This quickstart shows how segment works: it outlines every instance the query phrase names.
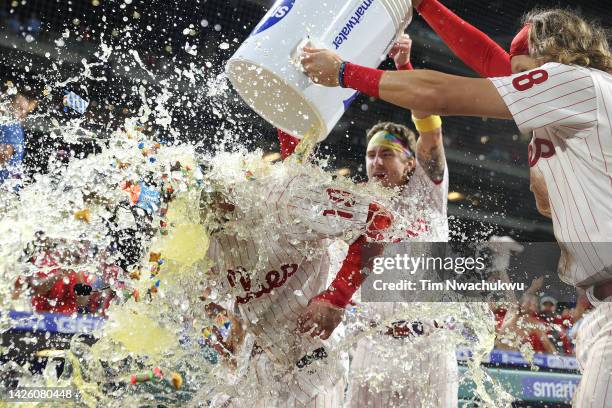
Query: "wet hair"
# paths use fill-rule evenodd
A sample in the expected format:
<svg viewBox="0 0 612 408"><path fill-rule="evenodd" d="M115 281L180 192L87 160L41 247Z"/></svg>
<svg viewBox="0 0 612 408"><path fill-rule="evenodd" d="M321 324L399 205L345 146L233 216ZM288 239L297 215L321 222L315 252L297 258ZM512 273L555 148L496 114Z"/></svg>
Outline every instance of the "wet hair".
<svg viewBox="0 0 612 408"><path fill-rule="evenodd" d="M398 124L391 122L380 122L367 131L366 137L368 143L375 134L381 131L385 131L395 135L399 138L402 142L412 153L415 158L416 156L416 136L414 132L410 129L404 125Z"/></svg>
<svg viewBox="0 0 612 408"><path fill-rule="evenodd" d="M557 62L568 65L576 65L584 67L597 69L612 74L612 56L608 42L608 33L599 24L587 21L573 11L555 8L556 9L537 9L530 12L523 18L523 23L531 25L529 36L530 55L535 58L541 59L547 62Z"/></svg>

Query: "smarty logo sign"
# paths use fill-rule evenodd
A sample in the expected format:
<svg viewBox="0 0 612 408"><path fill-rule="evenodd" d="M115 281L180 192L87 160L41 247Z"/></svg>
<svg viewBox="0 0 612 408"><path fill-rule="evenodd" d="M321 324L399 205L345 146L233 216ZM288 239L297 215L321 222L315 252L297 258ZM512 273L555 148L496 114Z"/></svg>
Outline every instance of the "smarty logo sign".
<svg viewBox="0 0 612 408"><path fill-rule="evenodd" d="M539 378L529 377L523 379L522 383L523 387L523 396L526 397L536 398L548 401L554 401L563 402L571 400L578 386L579 380L576 379L548 377L544 378Z"/></svg>
<svg viewBox="0 0 612 408"><path fill-rule="evenodd" d="M255 35L264 31L268 29L273 26L279 22L290 12L294 5L296 0L280 0L274 5L268 14L264 18L255 28L251 35Z"/></svg>

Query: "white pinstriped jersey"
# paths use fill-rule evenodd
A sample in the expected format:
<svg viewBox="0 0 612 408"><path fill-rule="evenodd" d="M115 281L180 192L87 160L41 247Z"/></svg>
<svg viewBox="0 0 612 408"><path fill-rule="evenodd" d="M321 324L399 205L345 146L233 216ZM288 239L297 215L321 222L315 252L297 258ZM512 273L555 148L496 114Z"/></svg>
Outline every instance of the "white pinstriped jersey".
<svg viewBox="0 0 612 408"><path fill-rule="evenodd" d="M405 220L409 220L413 227L409 229L407 235L403 241L408 243L412 241L423 242L447 242L449 238L449 233L447 213L447 202L449 183L448 169L446 163L442 182L434 183L426 173L418 161L414 172L400 194L394 198L392 208ZM368 304L368 309L384 319L393 317L401 310L402 304L395 302L373 302ZM396 256L398 248L395 244L386 248L382 256L391 257ZM410 250L407 245L402 251L399 256ZM416 279L413 275L412 279Z"/></svg>
<svg viewBox="0 0 612 408"><path fill-rule="evenodd" d="M597 70L554 63L548 63L536 69L509 77L491 79L510 110L521 132L533 131L533 136L529 149L529 165L539 170L544 177L549 196L555 235L562 249L562 256L559 266L559 274L566 283L585 288L612 278L612 197L612 75Z"/></svg>
<svg viewBox="0 0 612 408"><path fill-rule="evenodd" d="M376 333L359 341L355 350L349 378L348 406L361 408L393 406L398 407L429 406L427 402L440 407L448 408L457 406L458 371L454 345L442 336L444 333L428 332L433 326L433 320L427 318L421 320L428 335L417 339L395 339L389 336ZM442 182L437 184L432 181L418 162L415 171L402 191L394 200L393 209L405 219L409 219L414 227L405 238L406 242L414 241L425 242L447 242L449 234L447 214L447 202L449 178L446 164ZM405 302L371 302L363 304L367 314L376 321L403 320L407 310L414 311L422 306L429 307L433 303ZM395 244L392 251L386 250L382 256L394 257L398 252ZM384 374L380 384L372 383L372 379L379 378L374 374ZM410 252L408 245L404 252Z"/></svg>
<svg viewBox="0 0 612 408"><path fill-rule="evenodd" d="M295 365L304 355L322 347L326 344L318 338L295 334L298 317L311 299L325 289L329 266L327 254L328 238L341 237L349 240L363 233L366 227L369 201L333 186L318 185L305 175L296 175L282 180L274 179L273 183L265 178L249 182L249 203L236 202L235 216L243 228L235 230L230 225L223 231L213 235L208 253L209 258L214 262L223 286L231 292L242 315L259 345L276 365L296 376L292 382L291 377L286 379L297 399L305 403L338 381L344 368L337 360L328 362L331 366L313 373L310 369L296 374ZM310 368L317 366L320 362L315 362ZM333 336L328 342L335 342Z"/></svg>
<svg viewBox="0 0 612 408"><path fill-rule="evenodd" d="M449 177L447 165L445 164L443 179L440 183L435 183L430 179L417 159L417 164L414 173L405 187L393 208L396 211L405 218L412 218L416 214L427 227L427 231L421 232L415 231L418 241L441 242L447 242L449 238L449 233L447 213L447 201L449 185Z"/></svg>

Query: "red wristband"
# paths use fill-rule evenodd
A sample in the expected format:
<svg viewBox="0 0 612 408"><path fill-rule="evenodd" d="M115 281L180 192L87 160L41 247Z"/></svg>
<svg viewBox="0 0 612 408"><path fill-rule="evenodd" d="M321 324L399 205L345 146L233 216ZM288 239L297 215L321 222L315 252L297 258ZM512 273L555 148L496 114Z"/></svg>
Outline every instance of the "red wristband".
<svg viewBox="0 0 612 408"><path fill-rule="evenodd" d="M385 71L366 67L350 63L346 63L343 79L343 83L345 87L354 89L369 96L379 98L379 86L383 72Z"/></svg>
<svg viewBox="0 0 612 408"><path fill-rule="evenodd" d="M410 61L407 63L396 67L396 69L401 71L402 70L412 70L414 69Z"/></svg>

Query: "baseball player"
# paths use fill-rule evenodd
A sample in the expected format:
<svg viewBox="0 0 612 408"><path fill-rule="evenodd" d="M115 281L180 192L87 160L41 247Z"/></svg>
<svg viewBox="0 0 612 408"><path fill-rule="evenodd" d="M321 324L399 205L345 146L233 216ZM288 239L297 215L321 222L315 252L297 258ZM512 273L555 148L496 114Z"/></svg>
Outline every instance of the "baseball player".
<svg viewBox="0 0 612 408"><path fill-rule="evenodd" d="M446 203L448 191L448 174L445 161L440 117L416 114L420 119L414 119L421 130L419 142L415 142L414 134L403 126L390 123L376 125L369 133L369 145L366 159L369 179L391 188L402 188L402 193L394 209L410 218L417 214L427 214L427 221L416 219L418 227L408 233L410 238L440 242L448 241L448 225L446 215ZM387 334L385 329L384 334L361 340L355 350L349 378L348 406L410 406L426 399L438 401L444 406L452 407L457 406L458 374L454 347L445 347L441 354L439 347L432 347L435 335L419 343L420 349L425 348L425 352L416 353L411 337L415 333L403 332L402 336ZM412 69L410 58L411 40L408 35L403 35L389 53L399 70ZM401 314L399 305L392 303L368 305L368 313L375 319L388 319ZM400 379L394 386L381 389L371 385L362 377L373 371L384 373L387 379L396 378ZM343 264L341 271L358 269L360 261L350 258L357 258L362 242L358 240L349 247L347 260ZM278 135L283 159L291 154L299 141L291 136L279 130ZM410 363L416 367L421 375L406 379L406 365L400 362L399 356L410 356ZM427 378L428 385L418 384L417 378ZM384 348L393 352L385 358L381 358ZM382 352L374 352L378 348Z"/></svg>
<svg viewBox="0 0 612 408"><path fill-rule="evenodd" d="M612 197L612 145L610 112L612 85L612 55L603 31L569 11L555 9L527 14L524 26L514 40L515 49L521 57L517 70L527 70L513 76L489 79L462 78L431 71L386 72L346 63L330 51L306 48L303 59L306 71L320 83L329 86L346 86L406 108L451 115L482 116L514 120L522 132L533 131L533 138L529 148L529 166L538 169L546 185L555 234L562 251L559 273L564 282L586 289L595 310L585 318L585 322L578 333L577 356L583 371L583 379L574 400L576 406L603 407L611 405L612 390L608 385L612 376L609 369L612 365L612 302L612 290L612 251L603 247L612 240L612 208L609 204Z"/></svg>
<svg viewBox="0 0 612 408"><path fill-rule="evenodd" d="M359 341L354 351L349 374L348 407L410 407L427 405L427 401L437 407L457 407L458 370L454 347L442 338L443 333L431 333L416 339L414 330L405 330L412 325L401 321L403 305L391 302L363 304L364 313L375 321L399 320L370 336ZM417 142L412 131L401 125L382 123L375 126L368 132L368 145L366 155L366 167L369 181L380 183L387 187L401 189L396 199L394 209L408 219L414 219L416 227L408 233L405 240L448 242L447 202L448 188L448 173L442 140L441 119L437 116L431 116L415 112L413 119L420 136ZM406 35L402 35L390 53L398 70L412 69L410 62L411 39ZM427 305L412 302L409 308L414 309ZM418 325L424 322L414 322Z"/></svg>
<svg viewBox="0 0 612 408"><path fill-rule="evenodd" d="M359 274L337 275L330 289L325 289L328 271L327 258L328 238L343 238L350 241L363 234L372 234L390 224L390 215L364 197L332 184L325 185L301 172L278 172L271 176L259 176L224 189L225 212L220 230L212 235L208 256L214 263L213 273L218 274L222 293L230 293L248 332L254 336L257 347L251 360L250 368L257 380L259 393L255 406L303 407L310 406L336 407L342 404L345 367L340 359L334 357L334 344L338 339L330 334L342 319L343 309L334 305L347 303L362 280ZM298 319L311 325L312 336L297 334ZM247 400L253 401L252 394Z"/></svg>

